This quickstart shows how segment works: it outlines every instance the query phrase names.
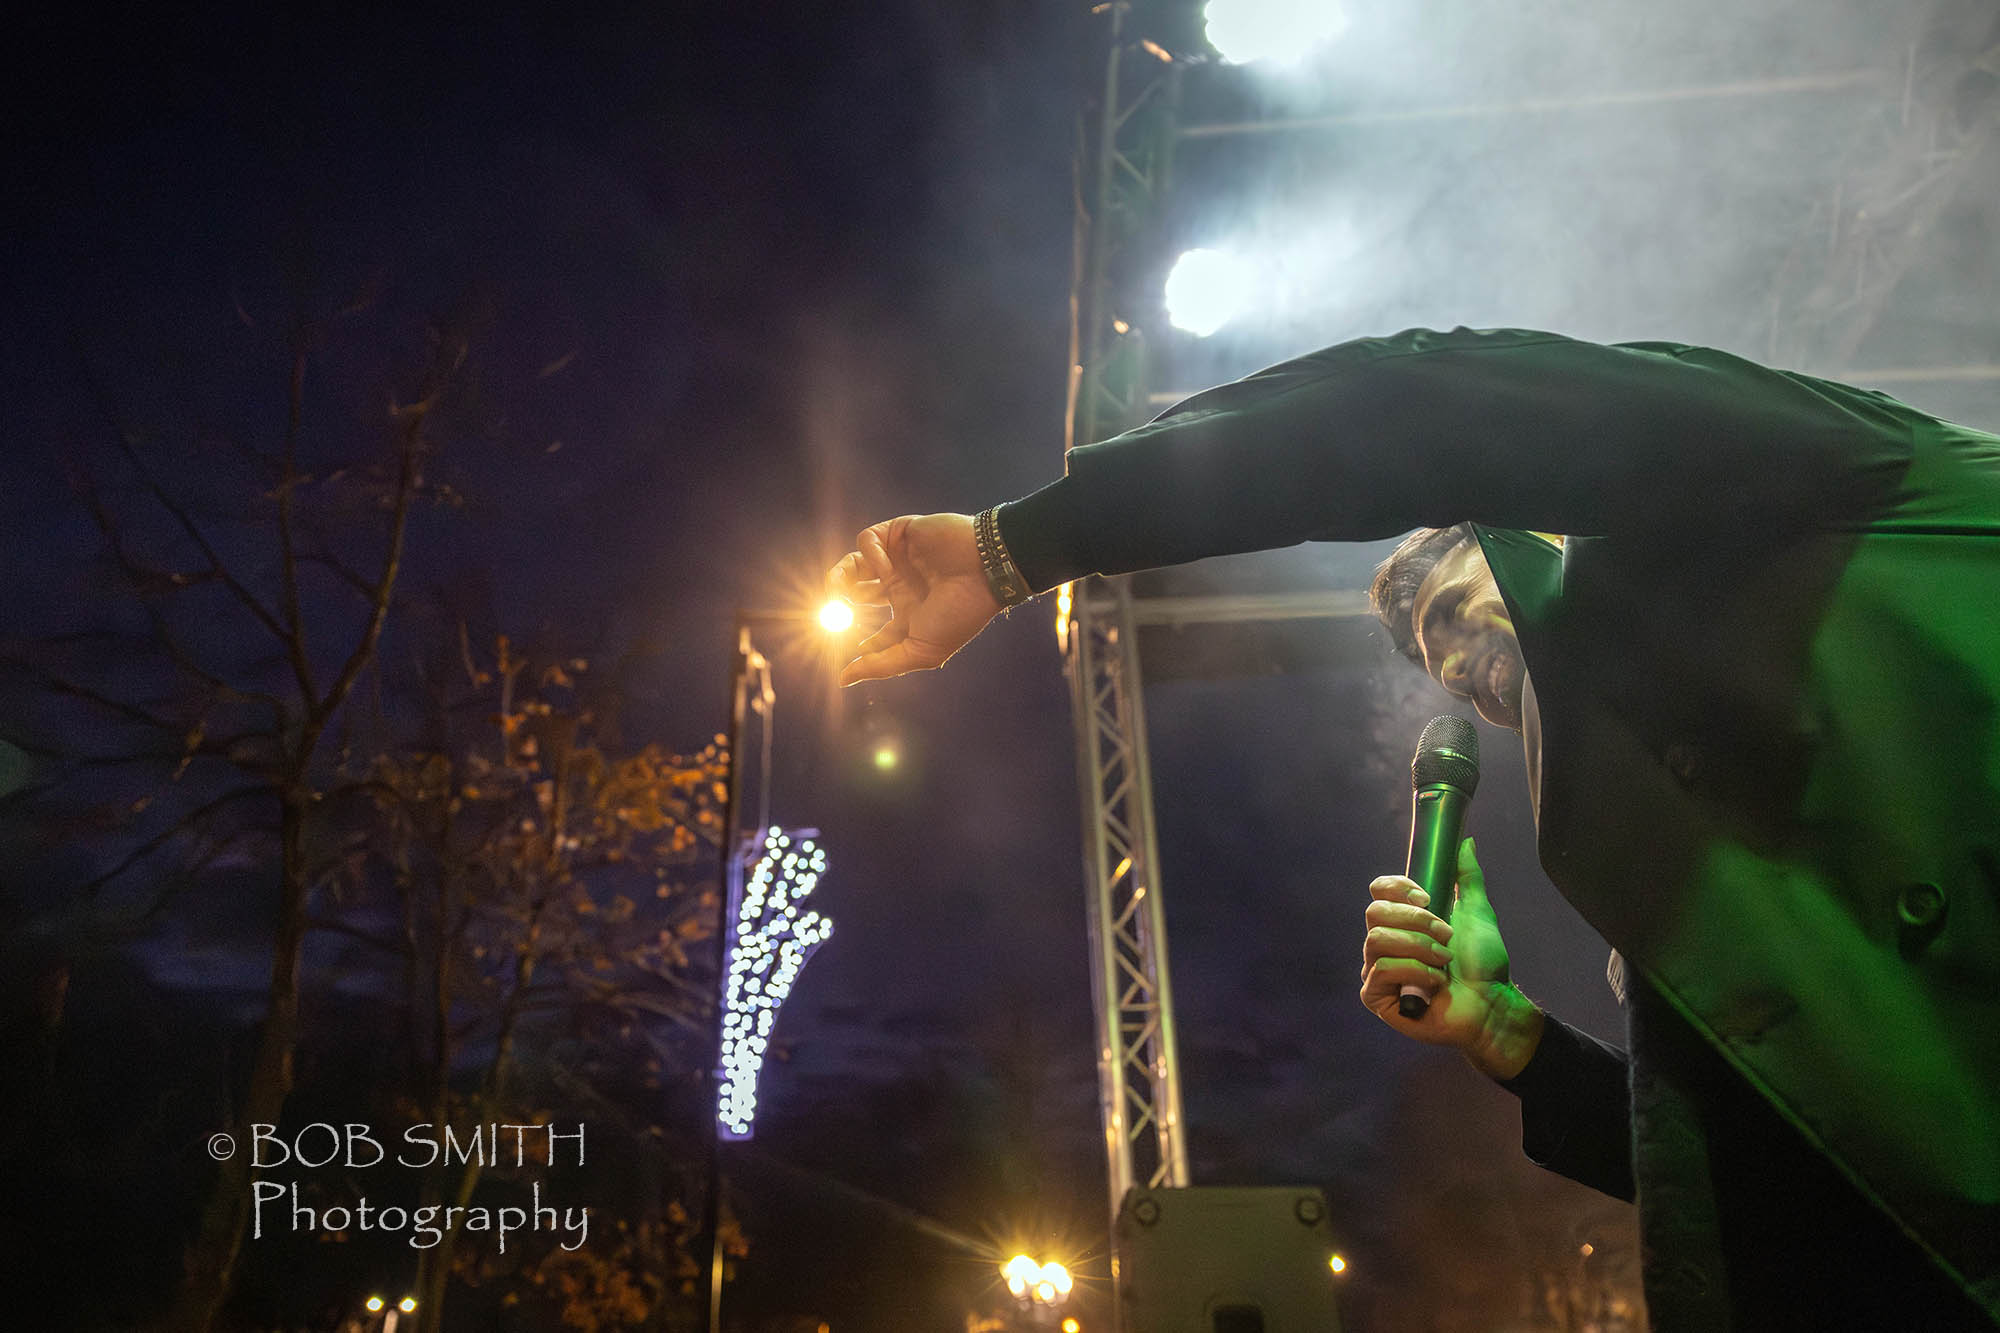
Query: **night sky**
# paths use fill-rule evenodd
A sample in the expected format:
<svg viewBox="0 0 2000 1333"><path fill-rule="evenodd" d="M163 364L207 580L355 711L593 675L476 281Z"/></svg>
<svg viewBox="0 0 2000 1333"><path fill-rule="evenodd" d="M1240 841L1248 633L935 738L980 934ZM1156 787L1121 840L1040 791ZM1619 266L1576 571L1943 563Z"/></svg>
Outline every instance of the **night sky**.
<svg viewBox="0 0 2000 1333"><path fill-rule="evenodd" d="M980 509L1058 474L1064 408L1076 115L1095 71L1084 3L858 4L406 12L345 7L62 11L15 29L8 82L7 448L0 452L11 638L53 636L99 615L110 586L71 477L106 457L108 397L180 485L226 506L227 437L271 439L284 423L284 332L295 309L344 311L312 365L304 453L325 463L349 451L433 320L468 330L477 411L433 467L464 503L419 517L408 584L481 606L483 628L606 658L634 652L625 732L691 751L721 729L734 610L800 606L861 525L900 512ZM993 1274L938 1233L1069 1246L1101 1312L1106 1222L1071 723L1049 607L1017 610L938 676L832 691L823 650L797 634L759 638L778 668L773 820L822 829L832 868L818 903L838 924L783 1015L756 1143L734 1163L751 1250L730 1293L749 1327L943 1328L992 1292ZM1449 1058L1402 1043L1355 1002L1366 881L1403 862L1409 751L1425 719L1452 703L1358 628L1283 674L1270 644L1230 655L1196 631L1167 644L1148 700L1195 1183L1321 1185L1352 1268L1343 1304L1350 1328L1477 1327L1525 1271L1587 1238L1630 1248L1630 1213L1519 1161L1510 1099ZM1746 284L1791 243L1809 192L1838 174L1844 120L1802 100L1708 158L1695 151L1736 108L1639 117L1506 141L1500 128L1369 131L1273 168L1248 147L1190 149L1176 240L1234 232L1317 251L1254 335L1162 348L1163 384L1190 388L1332 340L1414 324L1537 324L1587 336L1684 338L1758 350ZM1497 41L1467 14L1418 43L1360 3L1351 61L1320 90L1225 94L1277 114L1312 103L1500 99L1562 79L1648 85L1860 66L1876 58L1889 21L1858 7L1823 25L1775 1L1646 20L1630 5L1592 34L1542 3ZM1598 942L1540 876L1515 738L1483 727L1487 771L1471 821L1523 987L1574 1023L1614 1039L1622 1028ZM73 1010L253 999L268 963L249 907L176 919L133 946L99 1006L78 971ZM1937 277L1991 231L1989 209L1956 219L1863 361L1995 360L1977 283ZM1359 586L1380 547L1228 562L1204 586ZM50 896L9 868L9 922L44 940ZM1989 399L1942 385L1938 406L1991 426ZM865 759L884 735L905 747L892 775ZM1242 202L1287 191L1301 215ZM1454 1276L1439 1257L1456 1247L1479 1258ZM76 1244L74 1281L104 1262ZM1202 212L1204 187L1243 215Z"/></svg>

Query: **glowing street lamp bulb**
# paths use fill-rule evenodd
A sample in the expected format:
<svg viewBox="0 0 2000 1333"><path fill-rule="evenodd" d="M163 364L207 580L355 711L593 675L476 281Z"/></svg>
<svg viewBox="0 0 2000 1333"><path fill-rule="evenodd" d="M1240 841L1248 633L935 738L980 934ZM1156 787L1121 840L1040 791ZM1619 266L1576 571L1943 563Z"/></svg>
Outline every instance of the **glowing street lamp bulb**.
<svg viewBox="0 0 2000 1333"><path fill-rule="evenodd" d="M1040 1266L1026 1254L1017 1254L1003 1264L1001 1270L1011 1294L1018 1298L1026 1294L1031 1284L1040 1279Z"/></svg>
<svg viewBox="0 0 2000 1333"><path fill-rule="evenodd" d="M829 601L819 610L818 619L823 629L831 633L840 633L850 629L854 622L854 614L851 605L844 600L834 599Z"/></svg>
<svg viewBox="0 0 2000 1333"><path fill-rule="evenodd" d="M1205 37L1227 63L1238 64L1266 61L1279 65L1296 65L1346 30L1349 21L1341 6L1328 0L1209 0L1204 10Z"/></svg>
<svg viewBox="0 0 2000 1333"><path fill-rule="evenodd" d="M1249 295L1250 280L1249 267L1242 259L1218 250L1200 248L1183 252L1165 280L1164 297L1169 320L1175 327L1199 337L1207 337L1242 312Z"/></svg>
<svg viewBox="0 0 2000 1333"><path fill-rule="evenodd" d="M385 1303L383 1298L378 1295L371 1295L365 1303L365 1308L372 1313L381 1311Z"/></svg>
<svg viewBox="0 0 2000 1333"><path fill-rule="evenodd" d="M899 763L899 754L896 747L886 744L876 746L872 756L874 766L881 771L893 770Z"/></svg>
<svg viewBox="0 0 2000 1333"><path fill-rule="evenodd" d="M417 1307L417 1301L412 1297L405 1297L398 1304L398 1309L404 1313L412 1313Z"/></svg>
<svg viewBox="0 0 2000 1333"><path fill-rule="evenodd" d="M1036 1284L1035 1293L1037 1300L1044 1304L1054 1304L1057 1294L1054 1285L1046 1280Z"/></svg>
<svg viewBox="0 0 2000 1333"><path fill-rule="evenodd" d="M1061 1327L1063 1333L1079 1333L1081 1326L1078 1320L1074 1317L1064 1318Z"/></svg>
<svg viewBox="0 0 2000 1333"><path fill-rule="evenodd" d="M1331 1271L1337 1275L1345 1272L1347 1264L1343 1256L1336 1253L1330 1257L1329 1264Z"/></svg>
<svg viewBox="0 0 2000 1333"><path fill-rule="evenodd" d="M1073 1280L1067 1269L1060 1263L1050 1262L1042 1267L1041 1277L1059 1293L1066 1295L1073 1289Z"/></svg>

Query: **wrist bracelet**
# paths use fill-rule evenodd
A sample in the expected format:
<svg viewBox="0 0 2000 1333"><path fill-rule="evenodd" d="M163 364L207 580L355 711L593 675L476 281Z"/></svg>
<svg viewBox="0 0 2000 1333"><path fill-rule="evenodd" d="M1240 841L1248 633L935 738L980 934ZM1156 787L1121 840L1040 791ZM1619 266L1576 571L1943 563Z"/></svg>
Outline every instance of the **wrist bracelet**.
<svg viewBox="0 0 2000 1333"><path fill-rule="evenodd" d="M983 570L990 592L1004 609L1029 601L1032 594L1002 539L998 525L997 506L981 512L974 518L974 535Z"/></svg>

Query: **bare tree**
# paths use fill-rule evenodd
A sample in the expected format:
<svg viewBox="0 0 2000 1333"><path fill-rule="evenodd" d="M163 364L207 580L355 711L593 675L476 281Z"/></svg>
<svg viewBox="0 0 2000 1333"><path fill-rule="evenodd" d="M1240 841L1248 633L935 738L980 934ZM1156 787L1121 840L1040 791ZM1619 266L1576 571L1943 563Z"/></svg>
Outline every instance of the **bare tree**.
<svg viewBox="0 0 2000 1333"><path fill-rule="evenodd" d="M237 1126L278 1122L293 1083L310 904L349 850L328 838L334 743L345 708L375 661L396 597L414 512L453 495L425 479L444 407L467 360L464 341L432 330L419 369L401 389L377 396L376 447L352 448L353 422L309 400L309 369L335 361L327 342L335 321L299 320L290 333L271 441L262 444L195 422L170 432L145 429L87 369L111 464L101 479L86 458L75 461L76 486L101 534L116 595L63 631L8 646L3 665L35 698L8 729L39 765L39 779L12 804L68 812L63 831L85 844L91 865L58 909L75 916L94 908L133 935L147 929L220 858L241 857L272 866L267 1003L233 1113ZM248 1152L223 1162L185 1254L185 1279L168 1321L170 1327L206 1329L228 1295L241 1248L253 1172Z"/></svg>

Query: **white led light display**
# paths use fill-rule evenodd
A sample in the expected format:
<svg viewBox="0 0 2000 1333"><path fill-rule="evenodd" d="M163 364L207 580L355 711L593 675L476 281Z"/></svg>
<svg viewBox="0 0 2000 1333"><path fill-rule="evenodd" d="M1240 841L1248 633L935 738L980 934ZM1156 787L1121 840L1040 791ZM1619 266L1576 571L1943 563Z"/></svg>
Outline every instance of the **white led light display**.
<svg viewBox="0 0 2000 1333"><path fill-rule="evenodd" d="M723 988L719 1109L720 1137L731 1140L750 1139L757 1105L757 1082L777 1014L809 956L831 935L832 922L816 910L801 910L800 903L813 892L825 870L825 854L810 837L795 837L774 826L766 832L758 860L746 883L734 893L733 930Z"/></svg>

